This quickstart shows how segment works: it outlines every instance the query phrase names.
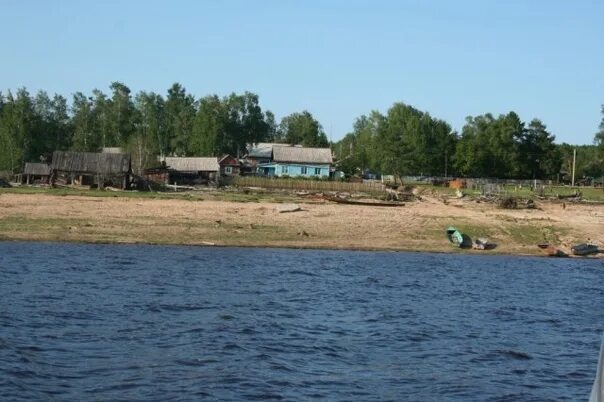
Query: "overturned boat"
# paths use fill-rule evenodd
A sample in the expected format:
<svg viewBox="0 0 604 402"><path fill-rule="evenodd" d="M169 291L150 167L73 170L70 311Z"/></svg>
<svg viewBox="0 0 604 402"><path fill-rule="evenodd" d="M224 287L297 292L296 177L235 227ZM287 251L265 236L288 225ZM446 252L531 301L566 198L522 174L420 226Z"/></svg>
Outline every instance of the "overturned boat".
<svg viewBox="0 0 604 402"><path fill-rule="evenodd" d="M599 253L599 249L598 246L591 244L584 243L580 244L574 245L571 247L571 251L573 255L582 256Z"/></svg>
<svg viewBox="0 0 604 402"><path fill-rule="evenodd" d="M542 243L537 245L537 246L542 252L548 256L553 257L566 257L569 255L560 249L548 243Z"/></svg>
<svg viewBox="0 0 604 402"><path fill-rule="evenodd" d="M476 238L472 243L472 248L476 250L489 250L494 249L496 245L492 243L487 239L483 238Z"/></svg>
<svg viewBox="0 0 604 402"><path fill-rule="evenodd" d="M447 238L451 244L455 247L464 248L470 247L472 243L469 237L454 227L452 225L446 229L446 234Z"/></svg>

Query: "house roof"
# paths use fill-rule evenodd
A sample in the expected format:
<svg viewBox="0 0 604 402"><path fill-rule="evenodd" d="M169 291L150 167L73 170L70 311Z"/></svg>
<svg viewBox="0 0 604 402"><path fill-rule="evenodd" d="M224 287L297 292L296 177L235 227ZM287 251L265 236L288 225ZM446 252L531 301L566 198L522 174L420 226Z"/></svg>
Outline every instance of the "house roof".
<svg viewBox="0 0 604 402"><path fill-rule="evenodd" d="M239 159L235 158L228 154L227 154L220 158L219 157L218 162L222 167L222 165L239 166L240 164Z"/></svg>
<svg viewBox="0 0 604 402"><path fill-rule="evenodd" d="M104 153L124 153L121 147L104 147L101 152Z"/></svg>
<svg viewBox="0 0 604 402"><path fill-rule="evenodd" d="M130 154L108 153L96 153L82 152L60 151L55 151L52 158L51 169L60 171L89 174L124 174L130 171Z"/></svg>
<svg viewBox="0 0 604 402"><path fill-rule="evenodd" d="M272 153L274 147L291 147L291 144L273 143L259 143L255 144L251 144L247 146L248 152L248 157L257 158L271 158Z"/></svg>
<svg viewBox="0 0 604 402"><path fill-rule="evenodd" d="M218 158L214 157L166 157L165 160L166 166L170 169L177 171L186 172L211 171L219 171L220 167L218 163Z"/></svg>
<svg viewBox="0 0 604 402"><path fill-rule="evenodd" d="M46 176L50 175L50 167L48 164L44 163L26 163L24 169L23 174L30 175L42 176Z"/></svg>
<svg viewBox="0 0 604 402"><path fill-rule="evenodd" d="M299 147L273 147L273 161L278 162L306 163L329 164L333 163L331 148L313 148Z"/></svg>

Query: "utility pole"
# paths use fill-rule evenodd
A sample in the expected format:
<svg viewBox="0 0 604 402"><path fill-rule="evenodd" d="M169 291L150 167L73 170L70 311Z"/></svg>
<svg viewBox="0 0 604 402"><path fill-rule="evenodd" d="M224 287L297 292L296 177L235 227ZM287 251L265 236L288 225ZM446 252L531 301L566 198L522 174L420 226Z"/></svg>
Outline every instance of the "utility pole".
<svg viewBox="0 0 604 402"><path fill-rule="evenodd" d="M576 147L573 151L573 159L572 172L572 176L571 187L574 187L575 183L575 176L576 158Z"/></svg>
<svg viewBox="0 0 604 402"><path fill-rule="evenodd" d="M448 157L447 153L448 151L449 150L445 149L445 179L447 179L448 178L447 169L448 162L447 157Z"/></svg>

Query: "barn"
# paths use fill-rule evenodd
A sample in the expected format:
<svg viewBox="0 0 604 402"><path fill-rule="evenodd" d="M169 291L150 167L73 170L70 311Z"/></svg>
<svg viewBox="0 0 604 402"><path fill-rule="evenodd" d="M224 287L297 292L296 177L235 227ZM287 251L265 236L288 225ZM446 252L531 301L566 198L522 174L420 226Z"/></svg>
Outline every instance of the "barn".
<svg viewBox="0 0 604 402"><path fill-rule="evenodd" d="M98 153L63 151L55 151L52 157L52 161L50 166L51 174L51 183L54 185L58 180L63 181L67 184L75 184L96 186L100 188L107 186L112 186L120 188L128 188L131 172L131 159L129 154L121 153Z"/></svg>

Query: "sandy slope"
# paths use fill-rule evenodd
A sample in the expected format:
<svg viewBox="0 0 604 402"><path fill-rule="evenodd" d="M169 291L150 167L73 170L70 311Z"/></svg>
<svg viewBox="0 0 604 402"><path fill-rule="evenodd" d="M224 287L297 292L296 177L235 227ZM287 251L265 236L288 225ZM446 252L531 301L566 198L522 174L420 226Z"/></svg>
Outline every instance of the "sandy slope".
<svg viewBox="0 0 604 402"><path fill-rule="evenodd" d="M387 208L356 206L301 200L302 212L280 213L275 209L281 204L122 198L98 198L92 197L13 194L0 194L0 238L11 239L133 243L200 244L365 249L452 251L444 236L445 226L455 225L471 236L486 236L499 245L493 252L516 254L539 254L535 244L541 241L549 241L568 249L572 243L589 241L604 247L604 205L587 205L551 203L539 203L536 210L501 210L490 204L467 200L455 200L446 204L437 198L424 197L422 201L407 203L404 207Z"/></svg>

